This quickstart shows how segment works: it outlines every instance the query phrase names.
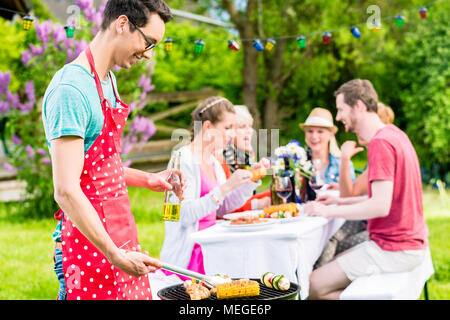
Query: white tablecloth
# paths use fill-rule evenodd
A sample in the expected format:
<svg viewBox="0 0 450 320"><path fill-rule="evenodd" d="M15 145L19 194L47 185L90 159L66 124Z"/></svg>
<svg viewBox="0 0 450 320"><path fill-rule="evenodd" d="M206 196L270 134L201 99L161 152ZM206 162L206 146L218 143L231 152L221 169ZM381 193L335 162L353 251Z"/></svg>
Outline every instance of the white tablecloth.
<svg viewBox="0 0 450 320"><path fill-rule="evenodd" d="M204 259L205 274L219 274L228 275L233 278L259 278L265 271L283 275L291 281L299 284L301 300L308 296L309 288L309 277L315 263L329 239L344 223L345 219L328 219L320 217L309 217L305 216L295 222L287 223L277 223L264 230L254 231L232 231L222 226L220 222L212 227L192 234L193 241L201 245Z"/></svg>

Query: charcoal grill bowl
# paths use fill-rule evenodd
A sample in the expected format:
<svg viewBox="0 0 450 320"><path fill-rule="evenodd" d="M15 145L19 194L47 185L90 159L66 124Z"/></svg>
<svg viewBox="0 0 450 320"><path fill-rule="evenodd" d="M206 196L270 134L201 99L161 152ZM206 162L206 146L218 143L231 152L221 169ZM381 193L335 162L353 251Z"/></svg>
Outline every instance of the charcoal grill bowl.
<svg viewBox="0 0 450 320"><path fill-rule="evenodd" d="M258 282L260 286L260 295L256 296L244 297L228 299L219 299L223 301L234 300L294 300L298 298L300 289L299 285L292 282L289 289L285 291L281 291L270 288L261 283L260 279L250 279ZM158 291L157 296L162 300L190 300L190 298L182 284L175 285L169 286ZM212 295L206 300L219 300L216 296Z"/></svg>

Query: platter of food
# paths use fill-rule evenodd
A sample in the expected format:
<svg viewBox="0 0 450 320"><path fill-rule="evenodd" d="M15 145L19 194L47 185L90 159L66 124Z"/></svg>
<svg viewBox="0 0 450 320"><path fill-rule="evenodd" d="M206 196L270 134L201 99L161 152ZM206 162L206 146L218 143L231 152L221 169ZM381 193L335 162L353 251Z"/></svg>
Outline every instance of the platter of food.
<svg viewBox="0 0 450 320"><path fill-rule="evenodd" d="M236 218L230 220L220 224L224 228L235 231L253 231L265 229L278 222L273 219L267 219L261 218L257 216L252 216L246 215L248 216L243 216Z"/></svg>
<svg viewBox="0 0 450 320"><path fill-rule="evenodd" d="M237 222L236 224L247 224L251 223L258 218L265 220L274 221L282 223L289 223L298 221L302 219L306 216L303 211L304 204L294 203L285 203L287 204L274 205L267 207L262 210L253 210L234 213L224 215L224 219Z"/></svg>
<svg viewBox="0 0 450 320"><path fill-rule="evenodd" d="M288 223L297 221L304 218L306 216L303 212L303 204L295 203L287 203L285 204L275 205L264 208L263 212L258 217L263 218L279 221L281 223Z"/></svg>
<svg viewBox="0 0 450 320"><path fill-rule="evenodd" d="M245 211L239 212L226 214L222 217L225 218L223 219L230 220L243 217L246 216L254 216L261 217L261 214L264 213L264 210L247 210L249 211Z"/></svg>

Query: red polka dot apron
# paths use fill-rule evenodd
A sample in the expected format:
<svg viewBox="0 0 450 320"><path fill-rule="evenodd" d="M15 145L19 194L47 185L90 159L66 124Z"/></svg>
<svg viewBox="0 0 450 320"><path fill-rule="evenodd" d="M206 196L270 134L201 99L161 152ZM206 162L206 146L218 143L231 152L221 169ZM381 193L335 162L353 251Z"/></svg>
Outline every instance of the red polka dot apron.
<svg viewBox="0 0 450 320"><path fill-rule="evenodd" d="M113 85L117 105L114 109L109 100L105 99L103 93L99 76L96 70L89 46L85 51L94 74L104 116L104 124L102 130L97 138L85 155L84 165L80 179L80 187L95 209L107 232L117 247L142 252L138 241L136 225L131 210L126 185L123 166L120 158L121 148L121 137L129 110L128 106L121 102ZM63 220L61 236L63 256L63 268L68 299L90 300L95 299L151 299L151 293L148 276L134 277L120 270L108 262L106 258L77 228L65 214Z"/></svg>

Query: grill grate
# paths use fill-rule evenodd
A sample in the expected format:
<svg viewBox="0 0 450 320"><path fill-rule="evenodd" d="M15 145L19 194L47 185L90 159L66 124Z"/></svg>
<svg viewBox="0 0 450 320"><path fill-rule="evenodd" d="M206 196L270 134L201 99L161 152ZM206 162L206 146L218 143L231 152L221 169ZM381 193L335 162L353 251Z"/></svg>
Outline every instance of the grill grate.
<svg viewBox="0 0 450 320"><path fill-rule="evenodd" d="M261 283L259 279L250 279L257 281L260 286L260 296L243 297L232 299L225 299L228 300L281 300L296 299L297 295L300 290L299 286L296 284L291 282L291 285L289 289L285 291L281 291L275 290L266 286ZM171 286L165 288L158 291L158 296L163 300L190 300L190 298L182 284ZM211 295L207 300L218 300L215 295Z"/></svg>

